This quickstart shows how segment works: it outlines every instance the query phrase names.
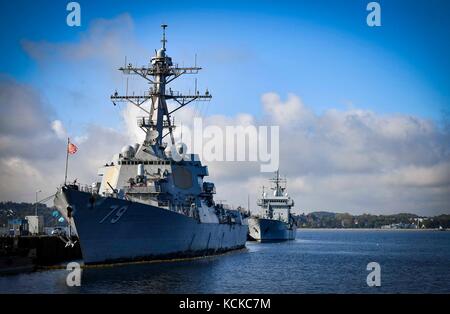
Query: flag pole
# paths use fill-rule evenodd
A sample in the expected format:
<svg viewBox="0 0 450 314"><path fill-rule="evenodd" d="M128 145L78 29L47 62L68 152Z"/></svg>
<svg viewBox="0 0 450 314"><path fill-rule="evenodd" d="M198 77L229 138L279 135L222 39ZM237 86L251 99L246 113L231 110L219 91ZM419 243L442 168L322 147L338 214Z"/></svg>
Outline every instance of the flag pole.
<svg viewBox="0 0 450 314"><path fill-rule="evenodd" d="M66 185L67 177L68 165L69 149L70 140L69 137L68 137L66 149L66 159L65 170L65 174L64 185Z"/></svg>

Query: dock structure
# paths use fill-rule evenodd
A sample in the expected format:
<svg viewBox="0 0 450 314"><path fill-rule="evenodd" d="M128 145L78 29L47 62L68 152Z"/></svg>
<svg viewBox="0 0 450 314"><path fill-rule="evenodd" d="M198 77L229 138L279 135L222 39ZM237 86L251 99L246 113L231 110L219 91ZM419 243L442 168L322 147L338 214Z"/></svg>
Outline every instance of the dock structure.
<svg viewBox="0 0 450 314"><path fill-rule="evenodd" d="M73 247L67 247L65 242L56 236L8 236L6 237L0 237L0 272L5 271L9 268L15 269L17 267L31 266L33 268L44 266L50 266L82 259L81 249L78 241L74 238L72 242L75 243Z"/></svg>

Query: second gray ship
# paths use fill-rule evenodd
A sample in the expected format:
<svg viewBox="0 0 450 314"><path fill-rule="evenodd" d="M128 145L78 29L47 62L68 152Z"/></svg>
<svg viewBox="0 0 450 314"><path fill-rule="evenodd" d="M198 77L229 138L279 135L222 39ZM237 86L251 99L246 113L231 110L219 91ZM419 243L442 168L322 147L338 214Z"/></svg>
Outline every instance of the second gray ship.
<svg viewBox="0 0 450 314"><path fill-rule="evenodd" d="M237 210L228 209L214 201L215 187L213 183L203 181L208 174L208 168L201 163L196 155L190 154L181 159L173 157L182 151L183 146L175 145L171 115L176 111L195 100L208 100L212 97L207 90L203 95L196 91L192 96L165 90L167 84L184 74L195 74L202 68L196 67L178 67L166 53L165 29L167 25L163 25L162 46L151 59L149 67L135 67L131 63L119 69L125 74L133 74L141 77L149 82L149 90L143 96L128 95L120 96L116 91L110 98L115 103L121 101L130 103L144 111L146 115L138 119L138 125L145 133L145 141L131 146L126 146L108 163L99 169L100 180L90 186L84 186L77 184L65 184L59 188L55 197L55 205L78 234L84 262L88 264L109 263L124 261L188 257L218 253L245 247L248 228L247 219ZM167 135L170 139L172 147L179 147L174 151L170 151L163 140ZM175 101L178 106L170 111L165 100ZM146 110L142 105L150 101L150 110Z"/></svg>
<svg viewBox="0 0 450 314"><path fill-rule="evenodd" d="M291 213L291 209L294 205L294 200L286 193L286 179L281 179L279 176L279 172L277 170L275 179L270 179L274 186L272 187L273 195L267 195L263 188L262 196L257 203L260 208L259 214L251 216L248 221L249 227L249 237L254 240L262 242L275 241L294 240L296 236L296 225Z"/></svg>

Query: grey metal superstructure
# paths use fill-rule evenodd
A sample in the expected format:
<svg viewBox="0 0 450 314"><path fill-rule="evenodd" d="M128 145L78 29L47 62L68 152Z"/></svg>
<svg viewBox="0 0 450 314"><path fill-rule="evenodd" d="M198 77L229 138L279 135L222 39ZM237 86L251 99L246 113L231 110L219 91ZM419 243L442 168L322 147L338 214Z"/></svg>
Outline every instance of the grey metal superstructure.
<svg viewBox="0 0 450 314"><path fill-rule="evenodd" d="M291 209L294 205L294 200L286 193L286 179L281 179L277 170L275 178L270 180L275 185L272 187L273 195L269 195L263 190L262 197L258 199L257 204L260 208L261 212L257 215L250 217L248 221L249 227L249 237L258 241L274 241L291 240L295 239L296 233L296 226L291 214Z"/></svg>
<svg viewBox="0 0 450 314"><path fill-rule="evenodd" d="M183 67L173 64L172 60L166 53L166 41L165 30L168 25L163 25L162 47L154 54L148 67L136 67L131 64L119 68L124 74L137 75L149 82L149 90L143 95L119 95L117 91L110 97L114 104L121 101L130 103L141 109L146 115L137 119L138 125L145 133L145 139L142 143L126 146L114 156L112 161L99 169L100 180L89 187L70 184L62 186L55 197L55 204L59 210L71 223L78 235L85 263L101 263L140 259L156 259L174 257L184 257L211 254L244 247L248 228L247 219L237 210L228 209L214 201L215 187L213 183L203 181L208 174L208 168L201 163L196 155L191 154L181 158L183 146L175 145L172 114L194 100L208 100L212 97L207 90L203 95L197 91L192 95L185 95L166 89L167 84L185 74L196 74L201 68L196 66L192 67ZM166 100L174 100L178 105L175 109L169 110ZM171 150L163 140L166 136L170 137ZM150 110L144 109L143 104L150 102Z"/></svg>

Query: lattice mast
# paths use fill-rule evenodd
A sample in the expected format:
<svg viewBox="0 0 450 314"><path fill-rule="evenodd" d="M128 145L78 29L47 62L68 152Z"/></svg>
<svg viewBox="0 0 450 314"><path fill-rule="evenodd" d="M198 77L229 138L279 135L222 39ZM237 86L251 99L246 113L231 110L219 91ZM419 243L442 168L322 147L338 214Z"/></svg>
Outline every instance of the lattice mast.
<svg viewBox="0 0 450 314"><path fill-rule="evenodd" d="M286 188L286 182L287 182L285 178L281 178L279 175L279 170L277 170L276 173L276 177L269 180L274 183L274 187L272 189L276 191L275 196L282 196L283 194L283 192Z"/></svg>
<svg viewBox="0 0 450 314"><path fill-rule="evenodd" d="M165 32L167 25L162 23L162 46L151 59L151 61L148 67L135 67L130 63L124 67L118 69L127 75L137 75L148 81L149 85L149 90L142 95L124 95L119 95L117 91L110 97L113 102L130 102L148 115L138 119L138 126L145 131L146 135L144 142L144 146L154 147L156 152L160 152L164 149L163 140L169 134L173 146L174 144L173 130L175 127L171 119L171 115L176 111L193 101L204 100L210 100L212 97L207 89L204 94L200 94L195 87L194 95L186 95L170 90L166 91L167 85L184 74L196 74L203 68L195 66L189 67L180 67L176 64L174 65L171 58L166 53L166 45L167 41ZM166 100L173 100L179 104L175 109L169 111ZM150 112L141 106L148 101L151 101Z"/></svg>

